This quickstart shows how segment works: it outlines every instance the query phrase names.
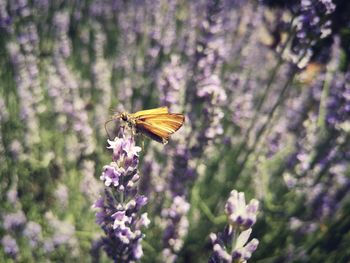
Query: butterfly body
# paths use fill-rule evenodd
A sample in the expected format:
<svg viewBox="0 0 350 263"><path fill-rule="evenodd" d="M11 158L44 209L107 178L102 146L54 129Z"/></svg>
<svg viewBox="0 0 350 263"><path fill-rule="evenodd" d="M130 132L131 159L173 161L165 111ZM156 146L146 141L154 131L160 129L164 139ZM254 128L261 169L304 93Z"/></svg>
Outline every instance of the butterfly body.
<svg viewBox="0 0 350 263"><path fill-rule="evenodd" d="M152 109L147 110L139 111L135 113L131 113L123 112L124 113L114 115L112 119L120 119L127 123L136 133L140 133L158 142L165 144L168 142L170 135L177 131L182 125L184 121L184 115L176 113L169 113L168 108L166 107L162 107L158 108Z"/></svg>

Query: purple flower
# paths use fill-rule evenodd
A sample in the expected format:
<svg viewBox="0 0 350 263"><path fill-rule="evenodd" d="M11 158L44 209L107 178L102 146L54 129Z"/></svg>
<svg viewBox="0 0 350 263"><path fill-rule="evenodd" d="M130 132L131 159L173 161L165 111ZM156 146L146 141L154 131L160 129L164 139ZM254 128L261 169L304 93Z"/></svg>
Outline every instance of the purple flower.
<svg viewBox="0 0 350 263"><path fill-rule="evenodd" d="M222 240L219 240L218 236L213 233L211 233L210 237L211 241L214 245L213 246L214 255L210 258L209 262L247 262L251 258L252 254L257 248L259 241L255 238L247 242L253 229L249 229L240 233L235 242L233 242L233 246L230 252L227 251L226 247L222 244Z"/></svg>
<svg viewBox="0 0 350 263"><path fill-rule="evenodd" d="M43 241L45 249L49 252L58 247L64 245L68 246L71 250L71 253L74 254L78 253L78 241L75 236L76 232L75 226L70 223L71 222L59 220L52 212L47 212L45 215L46 220L48 221L49 225L54 231L52 237L47 238Z"/></svg>
<svg viewBox="0 0 350 263"><path fill-rule="evenodd" d="M185 89L185 70L181 63L180 57L176 55L172 55L170 59L170 63L165 66L161 73L158 77L158 85L160 93L160 104L166 106L173 111L176 112L181 102L181 91Z"/></svg>
<svg viewBox="0 0 350 263"><path fill-rule="evenodd" d="M162 216L166 221L167 226L164 231L163 238L163 243L164 249L162 253L163 258L166 262L170 262L169 258L176 258L176 254L179 252L183 245L183 241L187 234L189 225L189 222L187 218L187 214L190 208L190 204L186 201L184 197L176 196L173 201L171 208L162 210Z"/></svg>
<svg viewBox="0 0 350 263"><path fill-rule="evenodd" d="M232 252L232 259L237 260L243 259L243 261L249 260L252 254L255 250L256 250L259 243L259 241L255 238L248 242L248 240L252 231L252 229L248 229L248 230L243 231L238 237Z"/></svg>
<svg viewBox="0 0 350 263"><path fill-rule="evenodd" d="M259 204L257 200L253 199L246 205L244 193L233 190L225 206L225 211L228 216L228 224L222 233L217 234L211 233L210 238L213 245L213 253L209 260L210 263L221 262L245 262L250 259L252 254L257 248L259 241L255 238L248 242L250 236L252 231L251 227L255 222Z"/></svg>
<svg viewBox="0 0 350 263"><path fill-rule="evenodd" d="M334 130L339 130L344 129L344 125L350 118L350 85L348 84L350 79L350 74L349 72L345 74L335 74L330 92L327 103L327 112L326 121L329 129Z"/></svg>
<svg viewBox="0 0 350 263"><path fill-rule="evenodd" d="M162 215L166 225L163 236L163 257L169 262L176 260L176 255L180 250L183 244L183 240L187 234L188 222L186 209L190 209L187 200L189 184L195 180L197 173L196 169L191 165L201 158L206 147L212 143L217 136L223 134L223 129L221 123L223 116L221 106L226 99L226 95L219 77L219 72L222 65L223 56L225 52L225 48L223 44L222 25L223 1L210 1L205 2L204 13L205 16L204 21L199 19L200 32L194 45L197 47L189 68L194 68L188 73L192 74L191 80L186 84L192 87L186 90L186 102L190 104L188 119L191 126L187 136L174 147L172 156L168 187L173 198L169 210L164 209ZM177 84L175 76L169 74L166 76L171 90L164 90L166 93L175 90L171 85ZM178 209L179 203L185 208L184 210ZM177 216L171 217L171 210ZM199 3L195 8L202 8Z"/></svg>
<svg viewBox="0 0 350 263"><path fill-rule="evenodd" d="M23 212L23 211L20 210L14 213L6 214L5 214L3 218L3 228L8 231L11 230L16 230L22 228L26 222L26 218Z"/></svg>
<svg viewBox="0 0 350 263"><path fill-rule="evenodd" d="M80 188L81 192L85 194L85 195L92 203L98 197L100 192L102 188L99 182L94 176L95 169L95 165L94 161L84 160L81 166L81 172L84 176L80 184Z"/></svg>
<svg viewBox="0 0 350 263"><path fill-rule="evenodd" d="M68 206L69 191L67 186L63 184L59 184L54 193L57 201L58 199L58 205L59 203L60 207L65 208Z"/></svg>
<svg viewBox="0 0 350 263"><path fill-rule="evenodd" d="M106 43L106 33L104 32L102 24L96 22L92 24L92 27L94 36L93 47L95 56L95 60L91 64L92 84L96 91L96 97L98 94L98 100L94 112L94 125L102 135L104 131L103 126L105 118L108 114L108 106L110 105L112 96L111 91L112 91L111 82L112 72L112 67L108 64L108 60L104 58L104 47ZM99 4L102 5L102 3Z"/></svg>
<svg viewBox="0 0 350 263"><path fill-rule="evenodd" d="M122 191L127 187L129 188L133 188L134 184L139 180L139 176L136 168L138 164L138 154L141 150L141 148L134 145L134 143L131 139L121 138L117 138L113 141L107 140L110 145L106 148L113 149L113 161L108 165L104 166L102 175L101 175L100 179L105 182L105 186L113 186Z"/></svg>
<svg viewBox="0 0 350 263"><path fill-rule="evenodd" d="M38 246L39 242L43 241L42 240L42 230L41 226L38 223L31 221L27 223L25 228L23 232L23 234L29 241L30 246L34 248Z"/></svg>
<svg viewBox="0 0 350 263"><path fill-rule="evenodd" d="M37 67L37 61L33 60L35 58L34 54L26 54L20 49L26 47L30 49L34 47L31 43L27 42L21 46L16 42L7 42L7 50L9 54L11 63L13 67L20 103L20 119L25 123L25 132L24 143L30 146L40 141L38 130L39 125L37 115L39 106L38 101L42 98L41 89L38 81L38 77L30 74L34 70L29 69ZM24 40L28 41L28 36L26 35Z"/></svg>
<svg viewBox="0 0 350 263"><path fill-rule="evenodd" d="M8 13L6 6L7 5L6 1L2 1L4 0L0 1L0 29L4 28L7 32L11 32L12 31L12 27L13 19Z"/></svg>
<svg viewBox="0 0 350 263"><path fill-rule="evenodd" d="M293 9L296 10L297 19L296 17L296 31L295 36L293 40L292 47L293 52L297 54L302 55L307 49L310 54L311 52L310 47L314 46L319 40L328 36L331 32L331 23L330 16L335 10L335 4L330 0L302 0L293 7ZM311 57L311 54L307 56Z"/></svg>
<svg viewBox="0 0 350 263"><path fill-rule="evenodd" d="M106 236L102 238L102 245L108 256L117 262L122 261L126 262L138 260L142 257L143 253L141 243L144 236L141 231L142 228L148 226L150 222L146 213L140 215L140 210L147 202L147 198L137 194L136 184L140 178L137 170L139 158L140 147L136 146L133 137L126 137L123 133L121 138L117 137L112 141L108 140L109 146L106 148L113 149L113 161L108 165L104 166L102 174L100 178L105 184L104 194L94 203L93 207L97 209L96 217L96 221L104 231Z"/></svg>
<svg viewBox="0 0 350 263"><path fill-rule="evenodd" d="M17 253L18 255L19 249L16 240L9 235L6 235L2 238L1 243L3 247L4 251L4 252L12 257L16 257Z"/></svg>
<svg viewBox="0 0 350 263"><path fill-rule="evenodd" d="M70 43L66 34L68 31L70 21L68 12L57 12L54 17L54 18L53 22L56 28L56 33L59 41L57 46L56 47L58 52L65 58L69 57L69 56L71 52L71 48Z"/></svg>
<svg viewBox="0 0 350 263"><path fill-rule="evenodd" d="M244 193L233 190L230 194L230 196L226 204L225 208L225 212L228 217L229 224L234 227L238 227L244 230L250 228L256 221L256 215L258 210L259 202L255 199L251 200L248 205L246 205Z"/></svg>

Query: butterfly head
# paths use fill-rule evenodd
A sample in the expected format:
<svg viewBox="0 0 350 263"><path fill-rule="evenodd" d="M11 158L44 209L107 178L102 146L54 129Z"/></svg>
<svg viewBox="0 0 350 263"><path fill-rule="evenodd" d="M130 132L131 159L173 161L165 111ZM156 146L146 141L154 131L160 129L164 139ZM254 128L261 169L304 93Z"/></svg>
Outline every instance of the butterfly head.
<svg viewBox="0 0 350 263"><path fill-rule="evenodd" d="M127 112L123 112L119 114L114 114L112 118L116 120L118 119L122 119L123 121L128 122L129 120L129 114Z"/></svg>
<svg viewBox="0 0 350 263"><path fill-rule="evenodd" d="M128 119L128 113L124 112L123 111L120 115L120 118L124 121L128 121L129 117Z"/></svg>

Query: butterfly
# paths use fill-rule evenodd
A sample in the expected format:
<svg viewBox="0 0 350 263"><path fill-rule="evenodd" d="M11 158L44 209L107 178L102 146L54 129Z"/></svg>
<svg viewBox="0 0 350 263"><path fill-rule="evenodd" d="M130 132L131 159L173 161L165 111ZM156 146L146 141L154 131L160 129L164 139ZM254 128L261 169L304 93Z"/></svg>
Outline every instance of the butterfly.
<svg viewBox="0 0 350 263"><path fill-rule="evenodd" d="M134 113L130 113L124 112L113 115L112 120L121 120L127 123L130 128L136 133L140 133L156 141L164 144L168 143L170 135L177 131L183 124L185 120L184 115L179 113L169 113L167 106L157 108L139 111Z"/></svg>

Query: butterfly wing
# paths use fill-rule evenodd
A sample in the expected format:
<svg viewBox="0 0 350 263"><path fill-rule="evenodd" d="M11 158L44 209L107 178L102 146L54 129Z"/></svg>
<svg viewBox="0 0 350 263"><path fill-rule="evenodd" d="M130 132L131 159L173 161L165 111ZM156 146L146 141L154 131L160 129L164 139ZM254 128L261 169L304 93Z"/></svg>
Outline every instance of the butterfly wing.
<svg viewBox="0 0 350 263"><path fill-rule="evenodd" d="M168 112L168 107L161 107L157 108L146 110L139 111L135 113L129 115L132 117L136 119L140 117L150 115L167 114Z"/></svg>
<svg viewBox="0 0 350 263"><path fill-rule="evenodd" d="M142 121L138 121L136 124L136 130L141 133L156 141L161 143L166 144L169 138L169 133L164 131L164 130L159 129L159 127L154 126L146 122Z"/></svg>
<svg viewBox="0 0 350 263"><path fill-rule="evenodd" d="M165 114L158 114L141 116L138 120L140 120L148 123L152 125L153 126L159 127L159 129L163 130L170 133L171 134L178 130L182 125L184 121L184 115L182 114L169 113Z"/></svg>
<svg viewBox="0 0 350 263"><path fill-rule="evenodd" d="M178 114L168 113L166 114L154 114L146 115L139 117L136 121L136 129L140 132L159 142L166 143L168 140L170 135L179 129L182 125L184 121L184 114Z"/></svg>

